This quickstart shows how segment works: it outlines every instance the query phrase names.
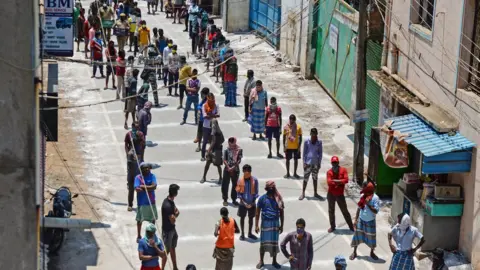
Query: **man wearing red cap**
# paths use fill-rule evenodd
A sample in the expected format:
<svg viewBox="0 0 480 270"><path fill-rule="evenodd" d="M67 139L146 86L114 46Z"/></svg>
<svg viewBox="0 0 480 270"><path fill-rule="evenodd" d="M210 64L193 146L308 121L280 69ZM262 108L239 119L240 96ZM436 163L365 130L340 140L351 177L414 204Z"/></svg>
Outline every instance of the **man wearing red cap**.
<svg viewBox="0 0 480 270"><path fill-rule="evenodd" d="M336 228L335 217L335 203L336 201L351 231L354 231L354 229L352 221L351 216L348 210L344 194L344 190L345 186L348 182L348 175L347 170L343 167L339 166L339 160L337 156L333 156L331 159L332 168L327 172L327 177L328 191L327 195L330 226L331 226L328 231L329 233L333 232Z"/></svg>

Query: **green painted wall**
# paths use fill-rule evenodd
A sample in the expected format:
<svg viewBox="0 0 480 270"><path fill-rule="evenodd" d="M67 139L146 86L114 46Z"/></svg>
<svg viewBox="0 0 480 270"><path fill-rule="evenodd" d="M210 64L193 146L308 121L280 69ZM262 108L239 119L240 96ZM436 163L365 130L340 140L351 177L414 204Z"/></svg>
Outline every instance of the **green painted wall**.
<svg viewBox="0 0 480 270"><path fill-rule="evenodd" d="M370 116L366 123L366 130L365 130L368 141L371 134L371 128L379 125L379 111L380 97L381 91L380 87L374 80L367 76L366 95L366 107L369 111ZM367 44L367 70L381 70L381 56L383 48L382 45L370 40Z"/></svg>
<svg viewBox="0 0 480 270"><path fill-rule="evenodd" d="M318 14L317 39L317 43L315 65L315 75L323 84L332 95L347 113L351 110L351 101L355 54L355 45L351 42L357 35L349 26L344 24L332 17L336 9L344 13L349 13L351 11L335 0L326 0L321 3ZM332 48L330 41L330 22L338 31L337 48Z"/></svg>

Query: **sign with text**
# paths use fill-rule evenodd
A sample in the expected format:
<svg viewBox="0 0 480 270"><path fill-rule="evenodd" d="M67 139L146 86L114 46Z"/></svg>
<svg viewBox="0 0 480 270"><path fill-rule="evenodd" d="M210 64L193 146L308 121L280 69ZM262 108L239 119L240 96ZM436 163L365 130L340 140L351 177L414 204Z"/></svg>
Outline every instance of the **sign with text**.
<svg viewBox="0 0 480 270"><path fill-rule="evenodd" d="M329 43L330 47L336 51L338 46L338 29L335 25L331 24L329 30Z"/></svg>
<svg viewBox="0 0 480 270"><path fill-rule="evenodd" d="M45 0L45 23L44 30L45 32L43 40L43 49L46 54L54 56L65 56L69 57L74 55L74 40L73 33L77 23L73 21L73 6L74 8L73 0Z"/></svg>

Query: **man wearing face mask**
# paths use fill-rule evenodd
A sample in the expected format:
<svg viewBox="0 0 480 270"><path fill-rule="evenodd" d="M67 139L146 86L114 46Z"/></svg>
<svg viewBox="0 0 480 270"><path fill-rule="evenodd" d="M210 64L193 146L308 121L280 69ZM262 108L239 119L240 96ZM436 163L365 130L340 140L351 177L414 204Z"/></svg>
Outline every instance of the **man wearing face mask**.
<svg viewBox="0 0 480 270"><path fill-rule="evenodd" d="M168 78L168 57L172 50L173 45L173 41L171 39L167 39L167 45L163 50L163 64L164 62L163 71L163 80L165 88L167 86Z"/></svg>
<svg viewBox="0 0 480 270"><path fill-rule="evenodd" d="M138 205L136 217L137 225L137 242L141 241L141 234L142 222L147 221L153 223L158 219L155 196L155 192L157 185L157 181L155 175L151 173L151 165L147 163L143 162L140 165L141 173L135 177L134 183L134 187L137 193L137 205Z"/></svg>
<svg viewBox="0 0 480 270"><path fill-rule="evenodd" d="M110 41L111 34L111 30L113 26L114 22L114 17L115 13L112 7L107 5L105 2L100 10L100 16L102 20L102 25L104 29L104 34L105 32L107 41Z"/></svg>
<svg viewBox="0 0 480 270"><path fill-rule="evenodd" d="M314 190L314 197L323 200L324 198L320 196L317 192L318 180L318 174L321 167L321 163L323 154L323 150L322 141L318 139L318 132L316 128L312 128L310 134L310 139L307 139L304 145L303 151L304 175L304 179L302 193L298 200L303 200L305 197L305 191L311 174L313 182Z"/></svg>
<svg viewBox="0 0 480 270"><path fill-rule="evenodd" d="M177 45L173 45L171 53L168 56L168 61L167 59L168 67L168 84L169 84L168 88L169 96L172 96L172 87L176 88L175 89L175 96L179 96L177 91L178 89L178 82L179 74L180 60L179 56L177 52Z"/></svg>
<svg viewBox="0 0 480 270"><path fill-rule="evenodd" d="M143 55L146 59L148 56L148 52L147 48L150 43L151 43L150 34L150 30L147 26L145 21L144 20L141 22L141 26L139 30L138 31L138 41L141 53L142 51L143 53Z"/></svg>
<svg viewBox="0 0 480 270"><path fill-rule="evenodd" d="M261 269L264 265L264 256L266 252L270 253L270 256L273 257L272 262L272 266L277 269L281 268L276 259L279 252L279 248L278 244L279 236L283 231L284 219L284 203L282 197L276 188L276 185L274 181L267 181L265 189L267 193L263 195L258 199L256 213L256 232L260 232L259 221L260 213L262 216L261 232L260 243L261 241L260 250L260 260L256 267L257 269Z"/></svg>
<svg viewBox="0 0 480 270"><path fill-rule="evenodd" d="M117 21L113 27L114 31L114 33L117 37L118 49L119 51L123 51L129 34L130 28L130 26L125 13L121 13L120 15L120 19Z"/></svg>
<svg viewBox="0 0 480 270"><path fill-rule="evenodd" d="M227 207L222 207L220 211L221 218L215 225L214 235L217 239L214 251L213 256L216 260L216 269L227 270L231 270L233 266L234 244L234 234L240 232L240 231L234 218L228 216L229 213Z"/></svg>
<svg viewBox="0 0 480 270"><path fill-rule="evenodd" d="M244 105L245 119L244 117L243 122L247 121L249 116L250 98L251 90L256 87L256 81L254 77L254 71L252 70L248 70L247 73L247 81L245 82L244 89Z"/></svg>
<svg viewBox="0 0 480 270"><path fill-rule="evenodd" d="M248 238L255 240L258 238L252 233L253 219L256 212L256 208L255 201L258 197L258 179L251 175L252 169L249 164L245 164L242 169L244 175L238 181L235 189L237 193L237 197L240 201L237 214L240 218L241 228L241 233L240 240L245 240L244 228L245 218L248 214L249 223Z"/></svg>
<svg viewBox="0 0 480 270"><path fill-rule="evenodd" d="M313 246L312 235L305 231L306 222L302 217L296 221L297 230L288 234L281 243L281 250L285 257L289 259L290 265L292 270L311 270L313 258ZM287 249L287 245L289 243L290 253L288 253Z"/></svg>
<svg viewBox="0 0 480 270"><path fill-rule="evenodd" d="M337 203L351 231L354 231L354 228L351 216L348 210L344 194L345 185L348 183L348 174L347 170L343 167L339 166L339 160L337 156L333 156L331 159L332 168L327 172L327 178L328 190L327 195L330 226L332 226L328 230L329 234L330 233L336 230L335 215L335 202Z"/></svg>
<svg viewBox="0 0 480 270"><path fill-rule="evenodd" d="M393 270L415 270L414 261L414 255L416 251L420 249L425 242L424 236L421 234L417 228L411 225L411 220L408 214L403 213L397 216L397 223L388 234L388 239L390 248L393 255L391 262L390 269ZM420 241L416 247L412 248L413 242L415 238L420 239ZM394 242L391 242L393 238Z"/></svg>
<svg viewBox="0 0 480 270"><path fill-rule="evenodd" d="M198 72L197 69L193 69L191 76L193 76L191 78L187 80L186 89L187 99L182 122L180 123L181 125L185 124L188 116L188 113L190 110L193 103L195 115L195 124L198 124L198 120L197 109L199 101L199 93L201 85L200 81L197 77Z"/></svg>
<svg viewBox="0 0 480 270"><path fill-rule="evenodd" d="M166 254L164 250L164 246L161 240L155 235L156 229L154 223L149 223L146 227L145 237L141 239L138 244L138 250L139 258L142 263L142 270L160 270L159 258L161 258L163 263L166 259Z"/></svg>
<svg viewBox="0 0 480 270"><path fill-rule="evenodd" d="M143 156L145 148L145 140L144 135L139 129L138 122L132 122L132 130L127 132L125 136L124 143L125 152L127 157L127 175L128 197L128 212L132 211L134 195L134 181L135 177L139 174L138 163L143 162Z"/></svg>
<svg viewBox="0 0 480 270"><path fill-rule="evenodd" d="M148 125L151 123L152 117L150 110L152 106L152 102L148 101L147 101L144 106L139 112L138 115L139 127L140 131L142 131L146 140Z"/></svg>
<svg viewBox="0 0 480 270"><path fill-rule="evenodd" d="M207 96L209 93L209 88L205 87L201 90L200 96L201 94L201 102L198 104L197 109L197 113L199 121L198 125L197 126L197 134L195 139L194 142L198 144L196 150L194 151L199 152L201 151L201 146L203 134L203 125L204 117L202 109L204 105L207 101Z"/></svg>

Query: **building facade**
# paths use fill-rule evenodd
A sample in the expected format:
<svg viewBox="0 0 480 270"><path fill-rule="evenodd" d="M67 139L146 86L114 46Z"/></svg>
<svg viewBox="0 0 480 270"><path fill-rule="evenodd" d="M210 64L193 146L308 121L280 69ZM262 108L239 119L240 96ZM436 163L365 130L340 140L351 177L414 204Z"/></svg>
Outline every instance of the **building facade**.
<svg viewBox="0 0 480 270"><path fill-rule="evenodd" d="M398 84L397 89L401 88L416 100L416 104L400 98L401 105L426 122L435 125L437 130L443 127L457 131L478 146L480 142L480 81L478 61L479 53L478 19L479 7L478 0L417 0L397 1L389 0L382 4L386 8L385 19L385 32L384 53L382 61L382 78L376 77L377 81L382 81L382 91L389 95L399 95L384 83L389 80ZM458 244L458 248L470 259L474 268L480 269L480 157L475 146L471 151L471 166L468 172L448 173L448 181L463 186L464 205ZM380 120L390 117L380 113Z"/></svg>

